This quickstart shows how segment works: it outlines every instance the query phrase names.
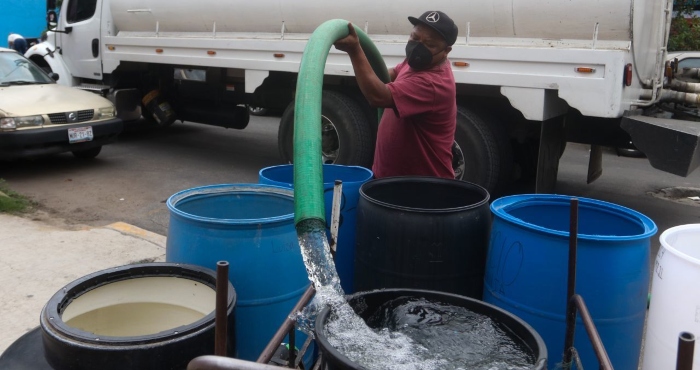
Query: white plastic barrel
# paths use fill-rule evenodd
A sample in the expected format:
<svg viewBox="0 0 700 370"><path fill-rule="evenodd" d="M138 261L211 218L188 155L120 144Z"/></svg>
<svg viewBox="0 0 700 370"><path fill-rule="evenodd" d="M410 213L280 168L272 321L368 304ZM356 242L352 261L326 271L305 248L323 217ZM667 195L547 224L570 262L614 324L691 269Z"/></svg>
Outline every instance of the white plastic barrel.
<svg viewBox="0 0 700 370"><path fill-rule="evenodd" d="M670 228L660 235L661 246L656 257L652 280L651 299L647 321L643 362L643 370L675 369L679 334L684 331L700 336L700 290L697 285L700 280L700 224L689 224ZM693 370L700 370L700 355L696 345L693 366Z"/></svg>

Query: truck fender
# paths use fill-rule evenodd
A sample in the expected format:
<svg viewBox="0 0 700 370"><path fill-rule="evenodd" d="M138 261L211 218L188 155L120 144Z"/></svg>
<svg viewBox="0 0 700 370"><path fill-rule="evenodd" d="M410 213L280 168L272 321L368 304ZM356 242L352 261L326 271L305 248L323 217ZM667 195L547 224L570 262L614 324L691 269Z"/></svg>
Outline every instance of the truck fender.
<svg viewBox="0 0 700 370"><path fill-rule="evenodd" d="M58 51L53 43L45 41L31 47L25 54L25 56L47 72L57 73L59 76L57 83L66 86L73 86L77 85L77 81L70 72L62 56Z"/></svg>

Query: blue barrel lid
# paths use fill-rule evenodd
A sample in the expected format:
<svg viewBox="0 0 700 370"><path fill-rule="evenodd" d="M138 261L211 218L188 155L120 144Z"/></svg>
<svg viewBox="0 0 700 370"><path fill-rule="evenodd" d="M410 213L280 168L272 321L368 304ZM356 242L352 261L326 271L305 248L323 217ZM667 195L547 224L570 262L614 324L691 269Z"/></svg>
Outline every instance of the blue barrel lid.
<svg viewBox="0 0 700 370"><path fill-rule="evenodd" d="M603 215L607 214L637 225L640 232L635 234L619 235L587 234L579 229L578 238L586 240L596 240L625 241L649 238L656 234L658 230L656 225L650 218L635 210L612 203L589 198L552 194L523 194L519 195L506 196L493 201L490 208L494 216L499 219L518 226L548 234L560 236L568 238L569 232L542 226L524 220L511 214L529 207L548 206L555 206L568 207L572 199L576 198L579 202L579 225L581 222L581 210L593 210Z"/></svg>

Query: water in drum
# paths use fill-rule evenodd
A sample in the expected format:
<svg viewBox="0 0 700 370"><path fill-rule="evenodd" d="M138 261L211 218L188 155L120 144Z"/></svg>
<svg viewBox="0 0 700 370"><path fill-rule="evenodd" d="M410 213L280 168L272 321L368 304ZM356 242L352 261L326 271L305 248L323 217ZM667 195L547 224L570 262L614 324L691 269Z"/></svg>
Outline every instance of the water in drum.
<svg viewBox="0 0 700 370"><path fill-rule="evenodd" d="M348 344L352 343L352 348L369 359L366 366L371 369L413 370L417 369L428 370L435 370L442 369L441 362L425 358L426 349L401 333L378 333L369 328L365 322L357 315L345 300L330 252L324 229L320 228L302 233L299 238L303 260L310 278L316 288L316 294L314 300L297 319L301 329L308 333L312 333L312 323L318 313L327 305L332 306L333 320L328 323L333 328L326 328L335 333L342 333L353 337L353 341L341 341Z"/></svg>
<svg viewBox="0 0 700 370"><path fill-rule="evenodd" d="M535 359L529 350L520 346L496 323L487 316L472 311L466 308L415 297L406 297L387 302L367 319L367 324L376 330L401 333L428 349L430 357L446 360L447 364L443 369L502 370L530 369Z"/></svg>
<svg viewBox="0 0 700 370"><path fill-rule="evenodd" d="M371 329L344 299L325 235L325 229L303 232L299 238L303 258L310 278L313 282L317 292L314 300L301 315L298 320L304 330L310 333L311 324L317 313L328 304L332 307L332 313L325 329L330 343L354 362L373 370L445 370L454 369L477 370L514 370L529 369L535 360L519 348L495 325L488 318L461 308L423 300L408 300L400 304L395 301L390 302L371 319L383 329Z"/></svg>
<svg viewBox="0 0 700 370"><path fill-rule="evenodd" d="M193 323L206 315L184 306L152 302L137 302L111 305L86 312L65 322L68 326L102 336L138 336L154 334Z"/></svg>

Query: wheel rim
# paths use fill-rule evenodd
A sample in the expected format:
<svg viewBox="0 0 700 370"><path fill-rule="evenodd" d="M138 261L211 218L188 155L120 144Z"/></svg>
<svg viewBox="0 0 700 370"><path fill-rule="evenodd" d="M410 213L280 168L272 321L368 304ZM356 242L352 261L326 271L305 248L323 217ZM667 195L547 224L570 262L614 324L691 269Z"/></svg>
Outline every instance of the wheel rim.
<svg viewBox="0 0 700 370"><path fill-rule="evenodd" d="M266 109L266 108L255 107L253 106L249 106L249 109L252 114L261 114L265 113Z"/></svg>
<svg viewBox="0 0 700 370"><path fill-rule="evenodd" d="M455 174L455 178L460 180L463 178L466 168L466 164L463 151L459 145L455 140L452 146L452 166Z"/></svg>
<svg viewBox="0 0 700 370"><path fill-rule="evenodd" d="M337 130L332 121L325 116L322 115L322 121L321 125L322 135L322 158L324 164L333 164L337 160L340 149L339 139Z"/></svg>

